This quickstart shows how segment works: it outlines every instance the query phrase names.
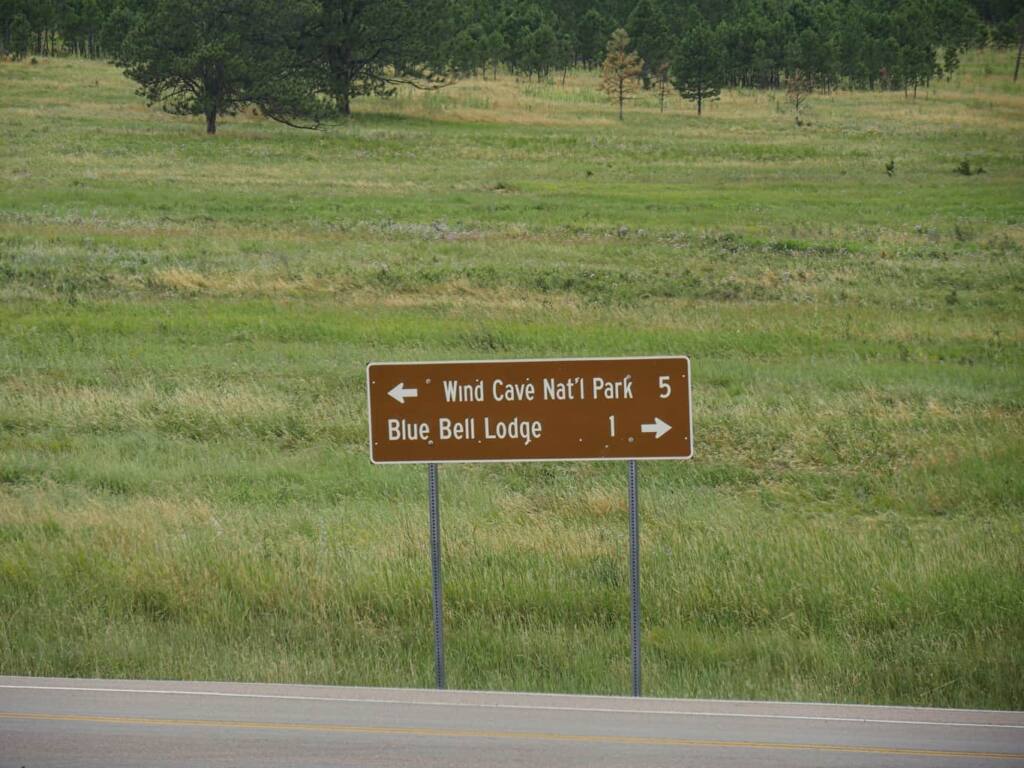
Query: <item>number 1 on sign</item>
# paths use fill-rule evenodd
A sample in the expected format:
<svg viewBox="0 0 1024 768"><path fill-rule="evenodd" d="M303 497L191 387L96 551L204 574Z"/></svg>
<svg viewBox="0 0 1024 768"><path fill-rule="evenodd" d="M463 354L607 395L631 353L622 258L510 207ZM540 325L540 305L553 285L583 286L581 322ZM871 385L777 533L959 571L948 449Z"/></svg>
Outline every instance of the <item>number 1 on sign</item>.
<svg viewBox="0 0 1024 768"><path fill-rule="evenodd" d="M615 416L610 414L609 418L609 422L610 436L615 438L616 434Z"/></svg>

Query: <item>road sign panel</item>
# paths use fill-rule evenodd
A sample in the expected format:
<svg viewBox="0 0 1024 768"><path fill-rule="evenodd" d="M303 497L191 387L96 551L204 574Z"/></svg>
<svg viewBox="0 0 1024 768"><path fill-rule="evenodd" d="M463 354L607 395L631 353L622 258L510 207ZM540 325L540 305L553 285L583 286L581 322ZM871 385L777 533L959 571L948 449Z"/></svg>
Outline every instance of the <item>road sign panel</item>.
<svg viewBox="0 0 1024 768"><path fill-rule="evenodd" d="M461 462L654 459L688 459L693 455L689 358L677 357L594 358L412 363L370 363L367 368L371 462L378 463L434 463Z"/></svg>

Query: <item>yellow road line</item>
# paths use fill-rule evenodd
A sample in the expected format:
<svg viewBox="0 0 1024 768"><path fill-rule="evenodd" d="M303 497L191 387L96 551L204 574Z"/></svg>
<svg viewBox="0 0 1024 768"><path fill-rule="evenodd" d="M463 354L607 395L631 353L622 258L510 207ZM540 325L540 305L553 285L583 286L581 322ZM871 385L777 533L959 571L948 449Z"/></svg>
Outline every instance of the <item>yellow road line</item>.
<svg viewBox="0 0 1024 768"><path fill-rule="evenodd" d="M406 727L383 727L334 724L256 722L217 720L178 719L34 713L0 712L0 719L92 723L115 725L172 726L339 733L370 735L379 734L458 738L475 738L659 746L737 748L771 750L791 750L947 758L977 758L1024 761L1024 754L889 747L882 747L699 739L565 734L544 732L495 731Z"/></svg>

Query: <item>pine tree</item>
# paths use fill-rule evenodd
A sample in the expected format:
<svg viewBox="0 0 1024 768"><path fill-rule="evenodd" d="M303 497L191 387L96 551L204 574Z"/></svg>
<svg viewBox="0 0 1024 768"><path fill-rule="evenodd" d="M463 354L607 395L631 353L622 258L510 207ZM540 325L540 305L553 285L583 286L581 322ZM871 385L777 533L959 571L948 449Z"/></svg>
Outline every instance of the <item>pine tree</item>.
<svg viewBox="0 0 1024 768"><path fill-rule="evenodd" d="M446 54L450 48L452 16L445 0L316 0L319 10L304 37L303 58L312 63L309 69L318 91L343 115L350 115L352 99L365 95L391 96L398 85L406 84L429 88L446 82Z"/></svg>
<svg viewBox="0 0 1024 768"><path fill-rule="evenodd" d="M539 80L548 74L557 61L560 51L559 40L554 30L548 23L544 22L539 27L525 35L522 46L522 56L521 67L529 75L536 75Z"/></svg>
<svg viewBox="0 0 1024 768"><path fill-rule="evenodd" d="M485 68L487 60L485 34L481 25L476 22L463 29L456 35L451 44L451 64L456 73L475 75L478 69Z"/></svg>
<svg viewBox="0 0 1024 768"><path fill-rule="evenodd" d="M943 72L949 79L960 65L960 55L971 47L977 45L984 45L987 34L977 12L964 0L932 0L929 9L937 41L943 50Z"/></svg>
<svg viewBox="0 0 1024 768"><path fill-rule="evenodd" d="M899 7L898 11L894 13L892 21L899 47L896 74L906 93L912 89L915 99L919 86L928 84L938 72L936 58L937 52L928 8L919 0L912 0Z"/></svg>
<svg viewBox="0 0 1024 768"><path fill-rule="evenodd" d="M205 116L207 134L216 134L218 118L252 104L270 118L292 125L298 119L318 120L319 107L313 97L311 84L298 78L297 42L304 18L313 11L312 7L297 0L284 9L274 0L156 0L142 12L135 13L128 33L116 54L116 63L125 69L125 74L140 85L138 93L172 113Z"/></svg>
<svg viewBox="0 0 1024 768"><path fill-rule="evenodd" d="M26 16L20 13L14 16L9 28L10 42L10 48L14 59L19 59L28 55L31 47L32 37L32 31L31 26Z"/></svg>
<svg viewBox="0 0 1024 768"><path fill-rule="evenodd" d="M686 33L680 41L673 57L671 77L674 86L683 99L696 102L698 117L702 114L704 102L719 97L724 78L723 53L716 34L702 17L694 15Z"/></svg>
<svg viewBox="0 0 1024 768"><path fill-rule="evenodd" d="M495 29L487 35L484 41L487 62L490 66L492 71L492 76L495 80L497 76L498 65L507 57L508 48L504 38L500 30Z"/></svg>
<svg viewBox="0 0 1024 768"><path fill-rule="evenodd" d="M802 110L815 87L814 77L798 69L787 77L787 99L794 108L795 122L798 127L803 125Z"/></svg>
<svg viewBox="0 0 1024 768"><path fill-rule="evenodd" d="M541 31L543 27L548 27L553 35L555 21L536 3L509 6L501 23L501 32L507 44L507 62L513 71L523 70L532 75L535 62L544 58L544 54L537 50L537 41L548 37L547 31ZM383 2L391 2L394 0L379 0Z"/></svg>
<svg viewBox="0 0 1024 768"><path fill-rule="evenodd" d="M633 48L644 62L642 76L645 90L651 87L654 74L660 65L666 62L670 55L671 39L669 28L664 16L659 8L650 0L639 0L626 22L625 29L632 43Z"/></svg>
<svg viewBox="0 0 1024 768"><path fill-rule="evenodd" d="M580 21L577 32L577 53L588 67L596 64L600 59L605 47L605 42L613 25L597 9L589 8Z"/></svg>
<svg viewBox="0 0 1024 768"><path fill-rule="evenodd" d="M619 119L623 120L623 103L632 96L640 86L643 69L643 61L636 53L629 50L630 38L624 29L620 28L614 31L606 46L607 55L603 61L601 90L618 102Z"/></svg>

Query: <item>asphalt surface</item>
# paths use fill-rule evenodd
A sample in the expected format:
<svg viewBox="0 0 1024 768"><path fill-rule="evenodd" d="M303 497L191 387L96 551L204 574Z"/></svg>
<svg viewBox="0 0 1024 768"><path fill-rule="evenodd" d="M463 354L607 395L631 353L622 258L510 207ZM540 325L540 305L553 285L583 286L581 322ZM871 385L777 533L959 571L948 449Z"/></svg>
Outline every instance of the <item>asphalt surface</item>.
<svg viewBox="0 0 1024 768"><path fill-rule="evenodd" d="M62 766L386 766L674 766L784 766L788 768L836 766L1020 766L1024 768L1024 712L835 705L549 695L285 685L0 677L0 768L58 768Z"/></svg>

